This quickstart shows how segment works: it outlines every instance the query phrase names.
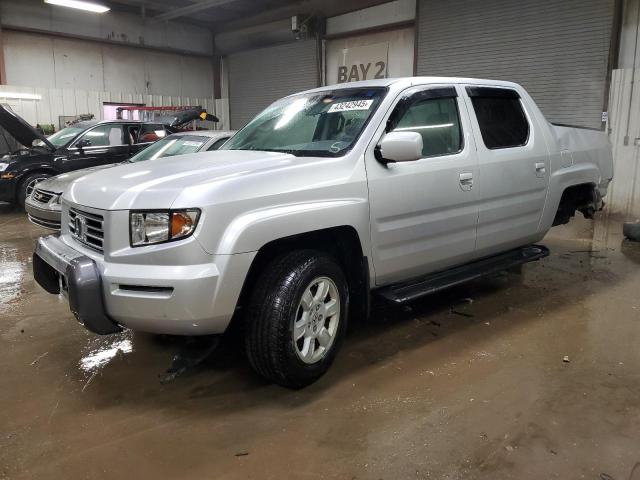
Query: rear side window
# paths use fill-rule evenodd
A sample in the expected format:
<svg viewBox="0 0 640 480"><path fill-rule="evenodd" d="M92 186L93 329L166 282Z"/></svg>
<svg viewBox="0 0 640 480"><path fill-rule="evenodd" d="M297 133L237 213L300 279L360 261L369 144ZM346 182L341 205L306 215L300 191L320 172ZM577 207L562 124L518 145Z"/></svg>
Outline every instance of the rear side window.
<svg viewBox="0 0 640 480"><path fill-rule="evenodd" d="M513 90L484 87L467 87L467 92L472 102L485 146L490 149L512 148L525 145L528 140L530 127L517 92Z"/></svg>
<svg viewBox="0 0 640 480"><path fill-rule="evenodd" d="M162 125L146 125L145 124L138 126L133 126L129 128L130 137L130 142L133 144L148 143L152 143L166 136L166 131Z"/></svg>
<svg viewBox="0 0 640 480"><path fill-rule="evenodd" d="M433 89L419 92L402 100L396 108L391 117L390 131L412 131L420 134L423 139L423 157L429 157L447 155L460 152L462 148L462 136L456 96L454 89L445 88L441 89Z"/></svg>

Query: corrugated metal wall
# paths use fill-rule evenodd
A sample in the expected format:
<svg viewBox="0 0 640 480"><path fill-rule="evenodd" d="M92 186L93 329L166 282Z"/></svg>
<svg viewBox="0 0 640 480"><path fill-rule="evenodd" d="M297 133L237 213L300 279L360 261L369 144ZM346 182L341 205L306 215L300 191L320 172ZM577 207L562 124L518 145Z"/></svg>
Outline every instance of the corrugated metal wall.
<svg viewBox="0 0 640 480"><path fill-rule="evenodd" d="M228 56L229 72L229 103L231 128L236 129L241 128L254 116L271 103L281 97L303 90L317 87L317 66L316 43L313 39L232 54Z"/></svg>
<svg viewBox="0 0 640 480"><path fill-rule="evenodd" d="M199 105L203 107L210 113L215 114L216 104L213 98L168 96L162 95L151 95L88 91L84 90L47 88L37 88L6 85L0 85L0 102L11 106L13 110L31 124L54 124L57 130L59 116L72 116L89 113L93 114L96 119L103 119L103 102L143 104L147 106L168 106ZM3 92L38 94L43 98L39 100L13 99L6 99L2 97ZM219 129L222 125L210 123L210 127Z"/></svg>
<svg viewBox="0 0 640 480"><path fill-rule="evenodd" d="M600 128L605 91L605 84L613 15L613 0L539 0L526 2L518 0L495 0L488 2L473 0L452 0L445 2L434 0L419 0L417 71L419 75L478 77L515 81L523 85L535 99L548 119L553 122Z"/></svg>

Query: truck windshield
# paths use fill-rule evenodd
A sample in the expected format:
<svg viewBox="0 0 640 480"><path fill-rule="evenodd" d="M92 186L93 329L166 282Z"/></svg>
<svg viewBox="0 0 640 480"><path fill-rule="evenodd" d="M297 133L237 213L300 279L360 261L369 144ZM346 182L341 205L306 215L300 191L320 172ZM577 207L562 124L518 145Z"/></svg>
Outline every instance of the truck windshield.
<svg viewBox="0 0 640 480"><path fill-rule="evenodd" d="M256 150L288 153L298 156L320 156L335 157L343 155L352 148L361 133L387 92L387 88L346 88L288 97L274 103L257 116L228 142L221 149L238 150Z"/></svg>

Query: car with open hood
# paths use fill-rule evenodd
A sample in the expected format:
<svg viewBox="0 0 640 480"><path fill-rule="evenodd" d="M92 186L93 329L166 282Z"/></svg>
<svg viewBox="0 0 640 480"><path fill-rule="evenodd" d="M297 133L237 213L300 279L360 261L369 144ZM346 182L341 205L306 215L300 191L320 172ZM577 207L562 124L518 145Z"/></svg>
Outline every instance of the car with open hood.
<svg viewBox="0 0 640 480"><path fill-rule="evenodd" d="M25 201L25 209L31 222L43 227L56 230L60 230L61 209L60 198L69 185L74 181L88 174L103 169L115 166L120 164L108 164L61 174L38 183ZM216 150L232 136L236 131L208 130L197 130L180 132L167 136L125 161L134 163L171 156Z"/></svg>
<svg viewBox="0 0 640 480"><path fill-rule="evenodd" d="M183 123L192 121L197 112L171 119L171 123L155 122L144 122L132 120L81 121L62 129L48 137L44 136L8 107L0 105L0 136L4 137L3 155L0 159L0 201L24 205L37 183L50 177L84 168L95 167L122 162L144 149L159 139L176 131Z"/></svg>

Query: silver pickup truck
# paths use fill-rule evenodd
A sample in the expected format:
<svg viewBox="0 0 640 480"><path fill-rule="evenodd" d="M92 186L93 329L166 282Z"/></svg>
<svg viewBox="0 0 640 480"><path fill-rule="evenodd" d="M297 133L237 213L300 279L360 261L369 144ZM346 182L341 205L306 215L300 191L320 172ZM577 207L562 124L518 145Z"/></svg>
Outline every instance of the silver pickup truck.
<svg viewBox="0 0 640 480"><path fill-rule="evenodd" d="M611 150L605 132L549 124L526 91L515 83L474 79L422 77L368 81L320 88L280 99L257 116L219 151L121 166L84 176L71 184L62 197L62 235L40 238L32 261L36 281L52 294L65 293L76 318L94 333L109 334L125 328L176 335L203 335L224 333L232 320L243 322L249 361L258 373L281 385L298 389L315 381L329 368L344 337L348 318L367 316L372 294L400 304L474 278L540 258L549 252L537 244L553 225L565 223L578 211L590 218L601 208L613 171Z"/></svg>

